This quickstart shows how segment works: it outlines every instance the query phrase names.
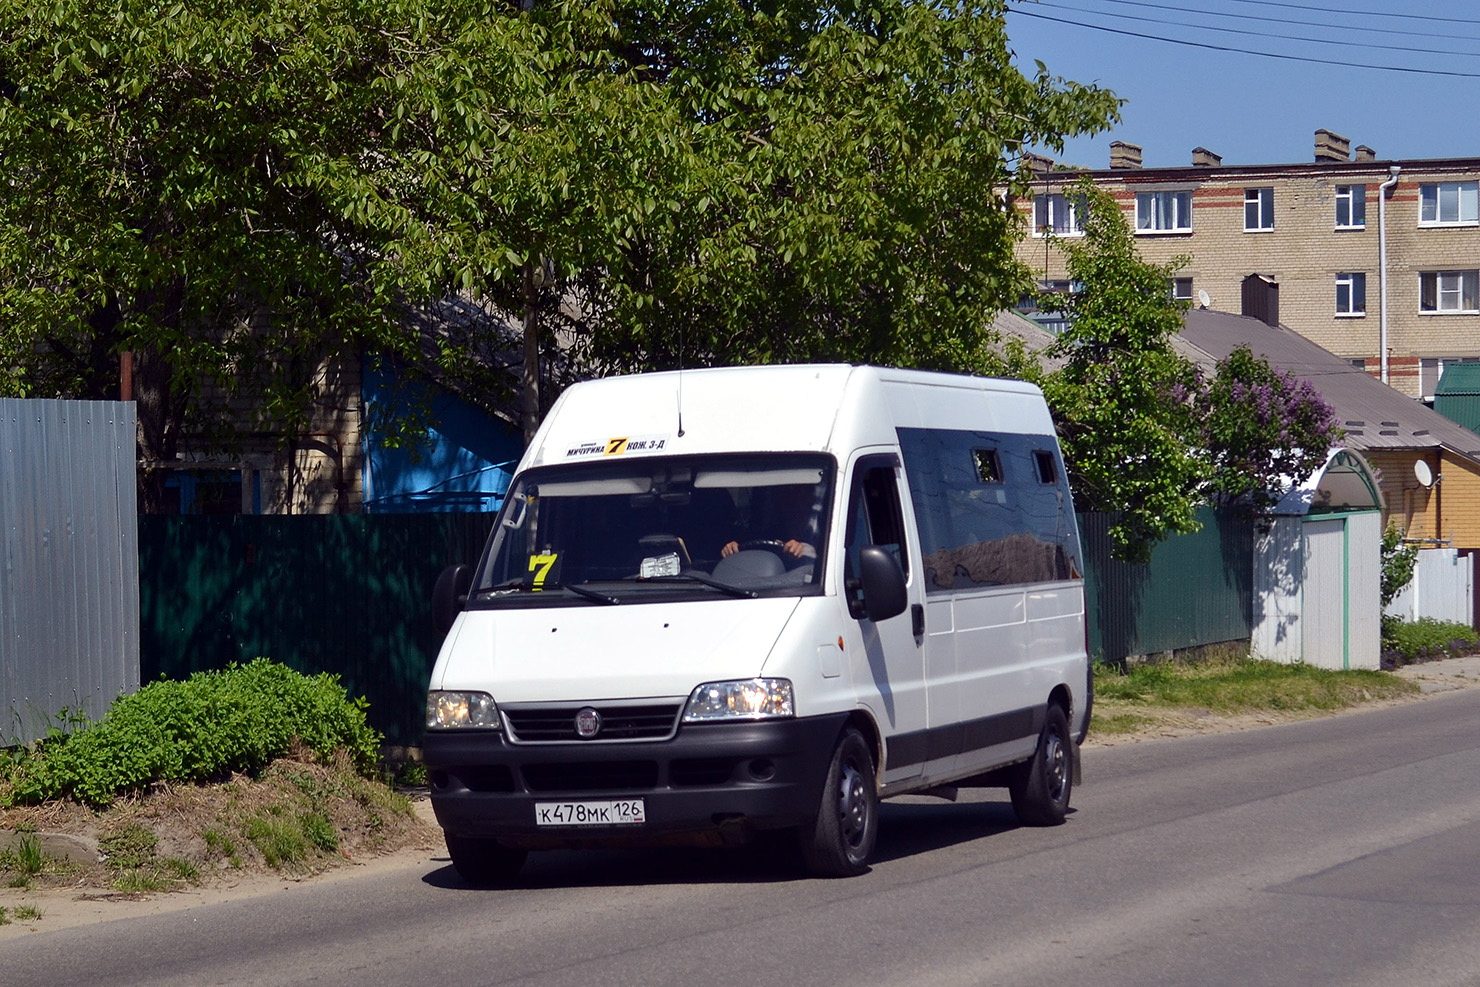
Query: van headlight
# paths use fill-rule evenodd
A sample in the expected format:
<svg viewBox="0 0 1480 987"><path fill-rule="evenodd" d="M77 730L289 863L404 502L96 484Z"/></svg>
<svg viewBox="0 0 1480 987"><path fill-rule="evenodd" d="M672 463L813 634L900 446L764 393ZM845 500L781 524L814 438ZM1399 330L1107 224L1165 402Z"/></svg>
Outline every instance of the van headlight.
<svg viewBox="0 0 1480 987"><path fill-rule="evenodd" d="M426 711L426 727L432 729L462 728L466 727L499 729L500 723L497 708L492 696L484 692L430 691L427 696Z"/></svg>
<svg viewBox="0 0 1480 987"><path fill-rule="evenodd" d="M755 678L744 680L709 683L698 686L690 696L682 720L687 723L731 719L756 719L790 717L795 715L792 684L788 679L774 678Z"/></svg>

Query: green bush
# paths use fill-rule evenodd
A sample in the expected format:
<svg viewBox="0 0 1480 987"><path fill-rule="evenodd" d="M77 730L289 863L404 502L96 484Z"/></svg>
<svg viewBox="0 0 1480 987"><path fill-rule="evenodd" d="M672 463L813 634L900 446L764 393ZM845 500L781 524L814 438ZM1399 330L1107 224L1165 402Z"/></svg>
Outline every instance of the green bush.
<svg viewBox="0 0 1480 987"><path fill-rule="evenodd" d="M1471 627L1462 623L1438 621L1432 618L1421 618L1415 622L1384 620L1384 646L1399 655L1405 663L1431 658L1470 653L1480 642L1480 635Z"/></svg>
<svg viewBox="0 0 1480 987"><path fill-rule="evenodd" d="M376 769L381 736L367 724L364 699L351 700L335 675L307 676L264 658L246 664L195 674L183 682L160 680L115 701L101 721L70 734L57 735L37 744L12 766L3 804L33 804L55 798L70 798L97 807L106 806L119 794L142 789L159 781L207 782L235 772L257 773L275 759L288 754L296 741L326 763L337 749L346 749L357 771L369 777Z"/></svg>

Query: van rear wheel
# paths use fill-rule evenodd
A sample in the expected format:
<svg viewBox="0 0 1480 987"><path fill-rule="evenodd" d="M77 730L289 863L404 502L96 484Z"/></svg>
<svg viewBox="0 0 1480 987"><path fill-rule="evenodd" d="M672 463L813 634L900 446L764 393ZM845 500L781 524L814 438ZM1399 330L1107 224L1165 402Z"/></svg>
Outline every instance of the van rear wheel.
<svg viewBox="0 0 1480 987"><path fill-rule="evenodd" d="M493 839L462 837L445 834L445 840L454 868L466 883L478 886L486 886L506 884L516 876L527 858L527 852L508 847Z"/></svg>
<svg viewBox="0 0 1480 987"><path fill-rule="evenodd" d="M814 824L803 828L800 834L803 859L808 871L819 876L838 877L854 876L865 872L876 840L878 813L878 797L875 766L869 745L857 730L847 729L835 748L821 796Z"/></svg>
<svg viewBox="0 0 1480 987"><path fill-rule="evenodd" d="M1055 826L1064 822L1070 801L1073 772L1073 753L1066 714L1060 705L1052 702L1047 708L1047 714L1033 758L1012 769L1008 787L1012 805L1021 824L1033 826Z"/></svg>

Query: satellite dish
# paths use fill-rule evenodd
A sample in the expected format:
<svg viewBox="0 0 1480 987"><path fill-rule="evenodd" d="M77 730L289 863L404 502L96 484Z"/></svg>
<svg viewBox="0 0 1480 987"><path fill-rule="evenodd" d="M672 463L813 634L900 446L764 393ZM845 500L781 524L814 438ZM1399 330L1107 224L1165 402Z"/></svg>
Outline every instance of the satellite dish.
<svg viewBox="0 0 1480 987"><path fill-rule="evenodd" d="M1413 470L1417 481L1425 488L1431 487L1433 483L1433 476L1430 466L1423 460L1415 460Z"/></svg>
<svg viewBox="0 0 1480 987"><path fill-rule="evenodd" d="M1198 299L1201 307L1205 309L1209 307L1211 302L1209 295L1205 289L1199 289L1198 294Z"/></svg>

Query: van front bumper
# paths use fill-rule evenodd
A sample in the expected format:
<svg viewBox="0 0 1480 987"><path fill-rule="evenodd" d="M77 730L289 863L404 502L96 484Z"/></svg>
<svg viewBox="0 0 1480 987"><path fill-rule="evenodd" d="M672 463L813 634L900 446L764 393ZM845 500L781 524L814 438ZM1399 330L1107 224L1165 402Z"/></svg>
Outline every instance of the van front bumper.
<svg viewBox="0 0 1480 987"><path fill-rule="evenodd" d="M833 749L847 716L840 715L752 722L683 725L673 738L659 742L511 744L500 731L428 730L422 745L437 822L450 835L492 839L530 849L621 844L740 843L754 832L808 824L814 819ZM554 826L536 824L537 803L591 803L617 799L642 799L645 819L640 825Z"/></svg>

